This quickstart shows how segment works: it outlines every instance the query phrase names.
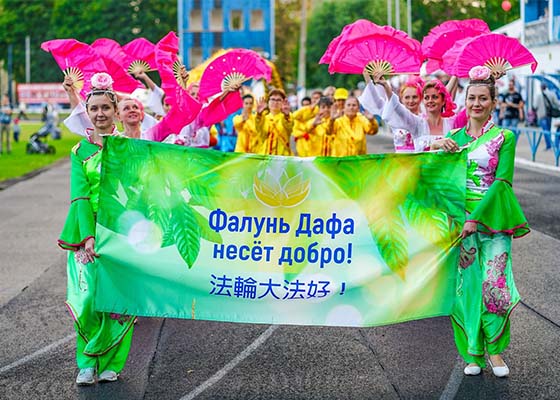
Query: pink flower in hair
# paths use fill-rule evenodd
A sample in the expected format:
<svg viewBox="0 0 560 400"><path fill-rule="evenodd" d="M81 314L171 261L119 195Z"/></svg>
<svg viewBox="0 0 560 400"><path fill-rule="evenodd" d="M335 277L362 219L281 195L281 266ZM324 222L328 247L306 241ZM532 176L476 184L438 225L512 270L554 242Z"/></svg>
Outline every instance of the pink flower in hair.
<svg viewBox="0 0 560 400"><path fill-rule="evenodd" d="M443 117L451 117L455 115L454 109L457 107L453 101L450 94L443 83L438 79L434 79L430 82L433 82L433 87L443 96L444 100L444 104L443 109L441 115Z"/></svg>
<svg viewBox="0 0 560 400"><path fill-rule="evenodd" d="M91 78L91 86L97 89L109 89L112 87L113 81L112 77L109 74L102 72L98 73L95 73Z"/></svg>
<svg viewBox="0 0 560 400"><path fill-rule="evenodd" d="M485 66L476 66L472 68L471 68L469 72L469 78L472 80L486 80L490 78L491 74L491 72L489 68Z"/></svg>

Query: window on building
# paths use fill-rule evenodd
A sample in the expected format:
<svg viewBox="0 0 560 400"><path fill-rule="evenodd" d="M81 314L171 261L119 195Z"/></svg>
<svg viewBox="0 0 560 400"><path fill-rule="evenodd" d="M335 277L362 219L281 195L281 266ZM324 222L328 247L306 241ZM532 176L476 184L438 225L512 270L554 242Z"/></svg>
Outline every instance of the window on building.
<svg viewBox="0 0 560 400"><path fill-rule="evenodd" d="M211 10L210 19L210 31L216 31L220 32L224 30L223 21L223 10L220 8L215 8Z"/></svg>
<svg viewBox="0 0 560 400"><path fill-rule="evenodd" d="M202 48L200 47L191 47L189 50L189 57L190 67L192 68L202 63L203 59L202 54Z"/></svg>
<svg viewBox="0 0 560 400"><path fill-rule="evenodd" d="M251 10L250 25L250 30L255 31L260 31L264 30L264 20L263 11L259 9L254 9L256 10Z"/></svg>
<svg viewBox="0 0 560 400"><path fill-rule="evenodd" d="M199 9L192 9L190 13L189 26L189 31L195 32L202 31L203 27L201 10Z"/></svg>
<svg viewBox="0 0 560 400"><path fill-rule="evenodd" d="M235 31L243 30L243 14L242 10L231 10L230 19L230 30Z"/></svg>

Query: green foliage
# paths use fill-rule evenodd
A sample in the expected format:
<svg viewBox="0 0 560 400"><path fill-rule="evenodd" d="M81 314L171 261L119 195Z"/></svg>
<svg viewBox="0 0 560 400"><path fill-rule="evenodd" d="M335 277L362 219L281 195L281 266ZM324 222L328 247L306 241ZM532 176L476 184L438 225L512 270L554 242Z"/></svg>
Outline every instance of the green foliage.
<svg viewBox="0 0 560 400"><path fill-rule="evenodd" d="M211 181L217 181L217 171L213 171L205 162L189 164L190 170L186 173L177 167L185 162L185 149L176 146L148 143L138 140L122 138L112 138L105 147L103 162L102 190L99 197L105 206L98 216L98 223L119 234L127 235L130 228L129 218L134 220L134 215L127 217L132 212L138 213L158 226L162 234L161 247L176 246L177 250L189 268L193 266L199 254L201 239L219 243L223 242L221 236L209 228L207 219L195 208L202 203L202 198L210 197L211 188L203 177ZM162 145L167 147L165 159L152 156ZM212 160L212 154L221 156L219 152L212 152L201 150L208 153L208 159ZM122 162L126 154L126 164L124 168Z"/></svg>
<svg viewBox="0 0 560 400"><path fill-rule="evenodd" d="M328 65L319 65L318 62L332 39L339 35L344 26L358 19L367 19L379 25L387 25L387 2L383 0L332 0L323 2L314 9L308 25L307 60L307 87L324 87L328 85L351 88L355 87L357 82L363 80L360 75L328 74ZM435 26L447 20L456 19L480 18L486 21L491 29L495 29L514 20L519 18L519 4L517 0L512 1L512 9L508 12L504 12L501 8L501 0L483 0L479 2L474 2L466 0L424 0L412 2L412 36L421 42L423 37ZM406 2L401 0L401 30L406 30L407 23L406 14Z"/></svg>
<svg viewBox="0 0 560 400"><path fill-rule="evenodd" d="M401 278L405 280L406 270L409 260L409 251L406 231L403 219L399 210L395 210L390 214L377 219L370 224L370 231L377 245L379 252L389 268Z"/></svg>
<svg viewBox="0 0 560 400"><path fill-rule="evenodd" d="M297 62L301 15L300 11L302 6L302 0L280 0L275 2L275 49L277 57L275 63L284 82L295 82L297 79Z"/></svg>
<svg viewBox="0 0 560 400"><path fill-rule="evenodd" d="M13 59L14 77L16 81L23 82L25 78L25 37L29 34L31 42L31 82L60 82L63 76L51 55L41 50L39 45L44 41L63 38L73 38L88 44L101 37L111 38L123 44L138 37L144 37L153 42L157 41L171 30L176 29L177 21L177 2L164 0L134 0L124 1L102 0L89 1L59 0L25 1L17 0L0 0L0 26L11 28L0 30L0 59L5 59L7 55L7 44L13 44Z"/></svg>
<svg viewBox="0 0 560 400"><path fill-rule="evenodd" d="M192 267L197 257L200 250L200 245L201 233L197 224L197 220L191 207L185 204L181 204L180 206L174 208L172 212L172 219L170 223L172 227L173 237L178 251L190 269Z"/></svg>
<svg viewBox="0 0 560 400"><path fill-rule="evenodd" d="M379 25L385 25L387 12L386 1L382 0L345 0L341 1L326 1L316 8L310 18L308 27L307 56L307 87L324 87L331 85L350 88L355 87L357 82L364 79L359 75L328 74L328 65L319 65L318 62L332 39L339 35L344 26L359 19L367 19Z"/></svg>
<svg viewBox="0 0 560 400"><path fill-rule="evenodd" d="M339 191L345 193L348 198L358 201L360 208L367 219L370 232L380 254L389 269L404 280L406 276L406 267L409 261L409 227L435 245L445 249L458 234L464 220L464 190L452 183L465 180L465 170L457 167L466 154L442 155L425 153L413 156L386 155L358 164L350 158L343 160L322 160L317 166L325 175L331 177L333 182L339 182Z"/></svg>

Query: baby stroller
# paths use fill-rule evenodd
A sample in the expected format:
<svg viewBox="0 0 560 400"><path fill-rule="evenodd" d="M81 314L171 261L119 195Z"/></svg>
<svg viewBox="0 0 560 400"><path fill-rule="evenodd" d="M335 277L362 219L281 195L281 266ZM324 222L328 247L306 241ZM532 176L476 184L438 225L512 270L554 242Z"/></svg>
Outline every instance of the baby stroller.
<svg viewBox="0 0 560 400"><path fill-rule="evenodd" d="M38 131L36 133L32 134L26 147L26 154L54 154L56 150L55 147L46 143L45 138L49 135L50 131L49 126L45 125Z"/></svg>

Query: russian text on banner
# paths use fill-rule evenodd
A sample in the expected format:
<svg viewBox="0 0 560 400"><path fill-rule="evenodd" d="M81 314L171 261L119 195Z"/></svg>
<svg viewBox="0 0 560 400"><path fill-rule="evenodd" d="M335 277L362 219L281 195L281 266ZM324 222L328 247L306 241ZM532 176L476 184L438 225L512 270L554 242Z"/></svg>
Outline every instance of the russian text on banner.
<svg viewBox="0 0 560 400"><path fill-rule="evenodd" d="M96 309L103 311L134 315L258 323L346 326L374 326L449 314L453 302L458 251L455 244L464 222L466 154L425 153L410 155L390 154L335 158L303 158L226 153L109 136L105 140L97 230L97 243L99 252Z"/></svg>

